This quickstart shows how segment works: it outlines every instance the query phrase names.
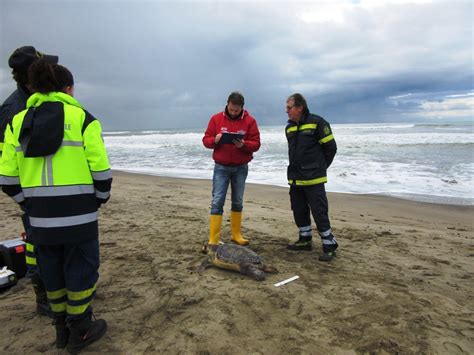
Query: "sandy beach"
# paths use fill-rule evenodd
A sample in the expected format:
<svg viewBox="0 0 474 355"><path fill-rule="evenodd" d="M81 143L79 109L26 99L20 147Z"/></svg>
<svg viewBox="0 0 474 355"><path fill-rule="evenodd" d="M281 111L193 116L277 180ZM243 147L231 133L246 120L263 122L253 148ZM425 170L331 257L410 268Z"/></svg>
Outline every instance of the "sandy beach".
<svg viewBox="0 0 474 355"><path fill-rule="evenodd" d="M211 268L200 274L195 271L205 256L199 252L202 244L207 241L211 183L207 180L178 179L131 174L115 171L111 201L100 211L101 264L97 295L93 303L96 315L107 320L109 328L105 337L86 350L97 353L234 354L474 354L474 280L473 207L430 204L372 195L329 194L332 225L340 246L337 258L329 264L317 261L320 251L318 237L312 252L292 252L286 250L286 243L298 237L291 213L287 188L248 184L245 193L243 232L251 241L250 248L279 270L279 274L269 274L265 281L259 282L233 272ZM22 278L16 286L0 294L0 353L65 353L54 348L54 329L49 319L35 314L33 291L28 280ZM6 195L0 194L0 239L16 238L22 230L19 209ZM228 199L225 208L222 242L230 242ZM273 284L298 274L299 279L281 287Z"/></svg>

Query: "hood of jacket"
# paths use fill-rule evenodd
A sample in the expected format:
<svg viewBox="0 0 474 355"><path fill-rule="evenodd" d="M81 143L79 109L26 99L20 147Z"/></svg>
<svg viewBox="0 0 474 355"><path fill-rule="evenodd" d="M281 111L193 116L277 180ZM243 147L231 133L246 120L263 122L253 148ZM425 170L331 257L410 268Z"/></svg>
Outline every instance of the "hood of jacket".
<svg viewBox="0 0 474 355"><path fill-rule="evenodd" d="M24 117L19 137L19 142L25 157L41 157L54 154L59 148L62 143L64 135L64 104L70 104L82 108L78 101L72 97L64 93L58 92L52 92L47 94L35 93L28 100L26 105L27 111Z"/></svg>
<svg viewBox="0 0 474 355"><path fill-rule="evenodd" d="M226 106L224 111L223 112L224 116L228 118L228 119L235 120L240 120L249 115L248 111L247 111L244 109L242 109L241 113L237 116L236 117L232 117L229 112L227 106Z"/></svg>

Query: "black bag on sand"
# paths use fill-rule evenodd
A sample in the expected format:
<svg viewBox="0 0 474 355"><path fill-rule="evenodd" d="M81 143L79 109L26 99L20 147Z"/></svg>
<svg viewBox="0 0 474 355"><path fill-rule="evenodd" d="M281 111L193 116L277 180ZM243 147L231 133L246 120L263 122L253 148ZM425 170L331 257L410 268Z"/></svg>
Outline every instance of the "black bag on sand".
<svg viewBox="0 0 474 355"><path fill-rule="evenodd" d="M19 238L17 239L8 240L4 241L0 241L0 268L5 266L16 274L17 278L21 278L25 276L27 269L25 255L25 242Z"/></svg>

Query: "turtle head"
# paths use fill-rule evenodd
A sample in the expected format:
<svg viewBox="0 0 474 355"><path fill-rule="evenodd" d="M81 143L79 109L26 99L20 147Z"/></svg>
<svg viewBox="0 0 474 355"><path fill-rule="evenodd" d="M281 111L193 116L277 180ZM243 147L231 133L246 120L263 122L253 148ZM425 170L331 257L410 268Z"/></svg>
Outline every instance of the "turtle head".
<svg viewBox="0 0 474 355"><path fill-rule="evenodd" d="M208 255L208 256L213 257L217 251L218 245L211 244L207 244L207 243L203 245L201 249L201 252Z"/></svg>

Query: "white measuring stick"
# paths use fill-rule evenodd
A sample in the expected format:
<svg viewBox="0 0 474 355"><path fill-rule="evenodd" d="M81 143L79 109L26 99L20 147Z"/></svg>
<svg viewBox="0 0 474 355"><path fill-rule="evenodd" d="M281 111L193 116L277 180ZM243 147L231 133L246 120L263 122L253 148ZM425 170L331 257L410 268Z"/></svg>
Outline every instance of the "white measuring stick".
<svg viewBox="0 0 474 355"><path fill-rule="evenodd" d="M275 284L273 285L277 287L278 287L286 284L295 280L299 279L299 276L294 276L292 277L282 281Z"/></svg>

